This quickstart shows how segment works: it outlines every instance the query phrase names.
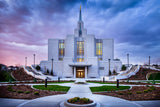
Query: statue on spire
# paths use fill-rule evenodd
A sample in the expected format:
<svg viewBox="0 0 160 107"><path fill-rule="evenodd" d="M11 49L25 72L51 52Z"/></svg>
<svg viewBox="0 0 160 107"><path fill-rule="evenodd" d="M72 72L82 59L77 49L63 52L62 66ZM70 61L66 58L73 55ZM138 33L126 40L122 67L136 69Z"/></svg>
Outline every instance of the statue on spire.
<svg viewBox="0 0 160 107"><path fill-rule="evenodd" d="M79 17L79 21L82 21L81 12L81 4L80 6L80 10Z"/></svg>

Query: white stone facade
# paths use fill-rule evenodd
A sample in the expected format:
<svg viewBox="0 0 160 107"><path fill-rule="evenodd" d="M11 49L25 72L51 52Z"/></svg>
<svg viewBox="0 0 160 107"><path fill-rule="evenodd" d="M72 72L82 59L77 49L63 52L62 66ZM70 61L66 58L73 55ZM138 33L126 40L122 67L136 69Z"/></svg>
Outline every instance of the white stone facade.
<svg viewBox="0 0 160 107"><path fill-rule="evenodd" d="M77 27L74 31L74 35L67 35L67 36L64 40L56 39L49 39L48 42L48 61L42 61L40 62L41 70L46 73L47 69L51 72L53 66L53 75L57 75L57 76L65 78L65 77L78 78L98 78L101 76L105 76L109 75L109 67L112 73L114 69L116 72L120 71L122 64L123 63L119 60L114 60L114 40L112 39L96 39L94 35L88 34L87 35L87 31L84 27L84 25L81 16L81 8L80 10L79 20L77 26ZM52 64L52 60L50 59L53 59L53 65ZM109 65L109 59L110 61L110 68ZM62 53L60 49L64 50L62 51Z"/></svg>

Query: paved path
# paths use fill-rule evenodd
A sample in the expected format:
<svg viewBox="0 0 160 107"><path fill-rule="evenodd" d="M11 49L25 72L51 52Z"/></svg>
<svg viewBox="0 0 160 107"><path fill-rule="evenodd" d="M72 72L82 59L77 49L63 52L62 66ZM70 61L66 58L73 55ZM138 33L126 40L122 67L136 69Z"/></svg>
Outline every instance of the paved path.
<svg viewBox="0 0 160 107"><path fill-rule="evenodd" d="M15 107L22 103L27 102L25 101L29 101L30 100L17 99L12 99L4 98L0 98L0 107Z"/></svg>
<svg viewBox="0 0 160 107"><path fill-rule="evenodd" d="M68 94L92 94L91 89L90 91L89 85L81 84L73 84L70 89L67 93Z"/></svg>
<svg viewBox="0 0 160 107"><path fill-rule="evenodd" d="M119 107L129 107L127 106L134 107L141 107L141 106L133 102L130 102L130 101L119 98L109 96L101 95L96 95L92 94L91 90L90 90L89 86L93 86L96 85L97 87L97 84L92 84L94 83L88 84L76 84L72 83L70 90L66 93L68 94L58 95L56 95L44 97L28 101L29 102L25 102L19 105L18 107L30 107L37 106L44 107L49 106L47 107L51 106L54 107L54 106L58 107L60 103L70 98L77 97L86 97L91 99L101 104L101 107L112 107L110 106Z"/></svg>
<svg viewBox="0 0 160 107"><path fill-rule="evenodd" d="M142 105L144 107L160 107L160 100L153 100L151 101L132 101L135 103Z"/></svg>

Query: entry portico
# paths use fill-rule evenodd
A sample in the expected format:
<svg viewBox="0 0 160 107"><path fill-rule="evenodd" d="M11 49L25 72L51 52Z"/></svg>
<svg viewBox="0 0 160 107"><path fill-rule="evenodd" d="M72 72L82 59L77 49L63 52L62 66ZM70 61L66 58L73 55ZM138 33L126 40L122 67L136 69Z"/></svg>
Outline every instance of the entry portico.
<svg viewBox="0 0 160 107"><path fill-rule="evenodd" d="M91 66L91 64L79 63L73 63L68 65L71 67L73 67L74 74L73 72L74 75L74 78L87 78L88 73L88 69L87 68Z"/></svg>

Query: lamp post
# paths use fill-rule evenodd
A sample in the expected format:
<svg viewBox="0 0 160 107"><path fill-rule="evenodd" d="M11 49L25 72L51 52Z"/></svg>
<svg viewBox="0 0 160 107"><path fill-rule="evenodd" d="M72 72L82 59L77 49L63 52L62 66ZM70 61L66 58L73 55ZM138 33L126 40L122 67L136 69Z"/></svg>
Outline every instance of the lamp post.
<svg viewBox="0 0 160 107"><path fill-rule="evenodd" d="M127 62L129 68L129 54L127 54Z"/></svg>
<svg viewBox="0 0 160 107"><path fill-rule="evenodd" d="M27 66L27 57L25 57L25 66Z"/></svg>
<svg viewBox="0 0 160 107"><path fill-rule="evenodd" d="M149 70L150 68L150 59L151 57L149 55Z"/></svg>
<svg viewBox="0 0 160 107"><path fill-rule="evenodd" d="M51 59L52 63L51 74L52 76L53 74L53 61L54 59L53 58Z"/></svg>
<svg viewBox="0 0 160 107"><path fill-rule="evenodd" d="M35 54L33 54L34 60L33 64L34 62L34 69L35 67Z"/></svg>
<svg viewBox="0 0 160 107"><path fill-rule="evenodd" d="M35 65L35 54L33 54L33 59L34 57L33 61L34 65L34 68L36 68ZM35 77L35 72L34 74L34 82L36 82L37 81Z"/></svg>
<svg viewBox="0 0 160 107"><path fill-rule="evenodd" d="M111 75L110 68L110 60L112 59L108 59L109 65L109 75Z"/></svg>

